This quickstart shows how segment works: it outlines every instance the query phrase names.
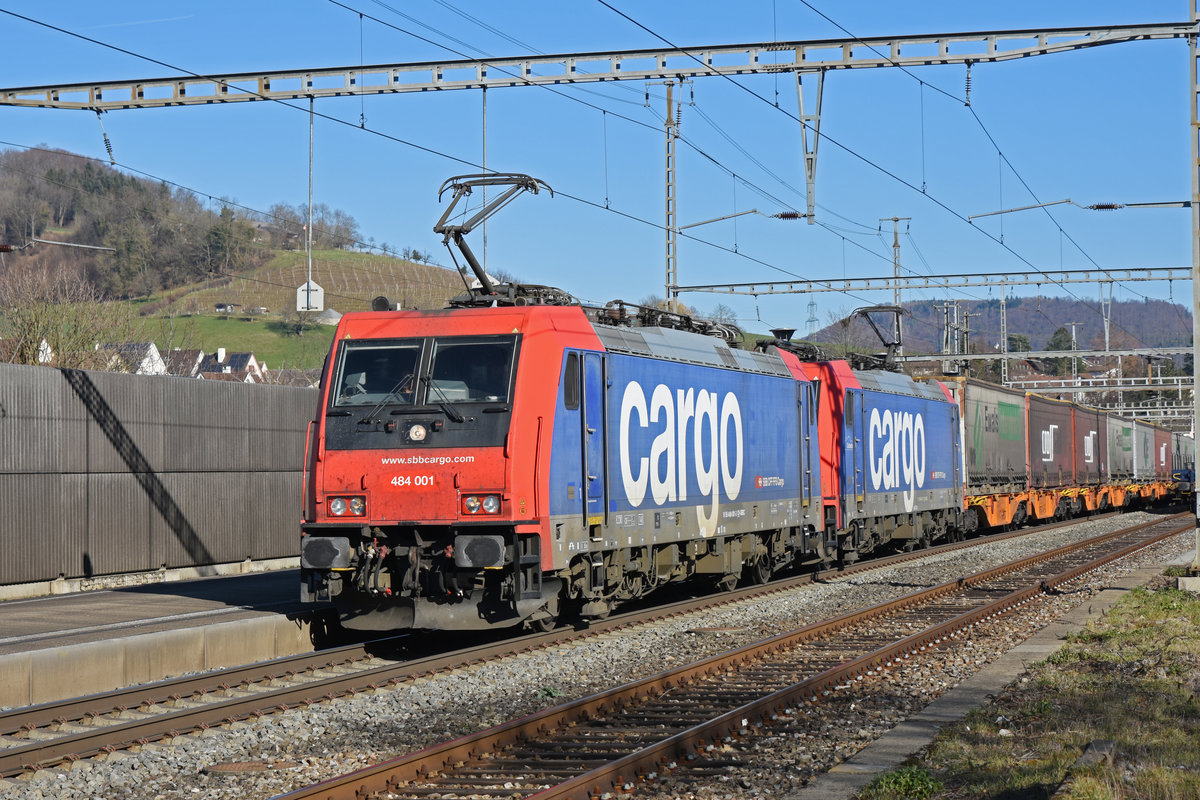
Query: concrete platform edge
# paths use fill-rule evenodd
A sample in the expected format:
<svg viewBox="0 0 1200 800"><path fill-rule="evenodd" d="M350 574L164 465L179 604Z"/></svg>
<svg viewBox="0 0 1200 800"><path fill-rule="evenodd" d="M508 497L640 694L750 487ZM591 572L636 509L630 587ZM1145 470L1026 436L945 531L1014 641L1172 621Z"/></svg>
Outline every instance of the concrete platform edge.
<svg viewBox="0 0 1200 800"><path fill-rule="evenodd" d="M149 633L77 645L0 656L0 707L23 707L66 699L59 687L70 686L69 696L79 696L157 681L189 673L241 665L311 651L312 647L307 623L278 615L257 617L194 628Z"/></svg>
<svg viewBox="0 0 1200 800"><path fill-rule="evenodd" d="M1101 617L1123 596L1134 588L1144 585L1170 565L1160 565L1134 570L1123 579L1036 633L1024 642L932 702L923 710L899 725L800 790L780 796L780 800L852 800L859 791L879 775L896 768L928 746L944 724L961 720L969 710L983 706L1024 671L1029 664L1045 659L1061 647L1066 636L1081 629L1091 620ZM1170 564L1190 564L1195 557L1193 551Z"/></svg>

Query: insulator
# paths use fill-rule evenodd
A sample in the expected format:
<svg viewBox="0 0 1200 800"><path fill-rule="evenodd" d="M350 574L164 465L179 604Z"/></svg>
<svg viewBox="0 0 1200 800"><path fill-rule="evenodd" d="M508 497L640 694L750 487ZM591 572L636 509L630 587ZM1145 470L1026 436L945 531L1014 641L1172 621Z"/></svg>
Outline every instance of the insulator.
<svg viewBox="0 0 1200 800"><path fill-rule="evenodd" d="M1124 204L1112 203L1095 203L1086 207L1091 210L1118 210L1124 207Z"/></svg>
<svg viewBox="0 0 1200 800"><path fill-rule="evenodd" d="M106 131L104 128L100 109L94 109L101 128L105 146L109 156L110 164L115 166L115 160L112 146Z"/></svg>
<svg viewBox="0 0 1200 800"><path fill-rule="evenodd" d="M967 62L966 66L965 89L965 99L964 106L970 106L971 82L971 63Z"/></svg>
<svg viewBox="0 0 1200 800"><path fill-rule="evenodd" d="M773 215L777 218L791 220L803 218L805 215L796 211L786 211Z"/></svg>

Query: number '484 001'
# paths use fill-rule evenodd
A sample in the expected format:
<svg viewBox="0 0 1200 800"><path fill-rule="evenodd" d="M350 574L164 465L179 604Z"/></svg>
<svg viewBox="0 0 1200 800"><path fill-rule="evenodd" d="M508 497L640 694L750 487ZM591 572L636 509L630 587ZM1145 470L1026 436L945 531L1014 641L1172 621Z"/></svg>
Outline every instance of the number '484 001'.
<svg viewBox="0 0 1200 800"><path fill-rule="evenodd" d="M417 486L415 487L428 486L433 486L434 480L433 475L399 475L391 478L390 484L394 486L400 487Z"/></svg>

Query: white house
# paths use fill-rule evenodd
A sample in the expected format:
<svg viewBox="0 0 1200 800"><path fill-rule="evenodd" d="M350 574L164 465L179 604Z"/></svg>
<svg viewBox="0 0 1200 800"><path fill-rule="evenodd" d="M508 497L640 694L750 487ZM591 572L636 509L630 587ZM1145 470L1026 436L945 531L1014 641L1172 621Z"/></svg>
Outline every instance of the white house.
<svg viewBox="0 0 1200 800"><path fill-rule="evenodd" d="M129 342L120 344L105 344L97 346L98 352L112 354L119 360L120 364L117 368L133 374L146 375L167 375L167 365L154 342Z"/></svg>

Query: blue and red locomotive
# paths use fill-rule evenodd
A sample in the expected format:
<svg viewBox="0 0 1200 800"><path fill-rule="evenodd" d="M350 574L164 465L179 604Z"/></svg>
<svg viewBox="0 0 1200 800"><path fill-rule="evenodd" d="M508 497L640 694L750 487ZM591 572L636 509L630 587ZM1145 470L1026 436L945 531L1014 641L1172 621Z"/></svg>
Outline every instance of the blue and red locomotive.
<svg viewBox="0 0 1200 800"><path fill-rule="evenodd" d="M957 407L941 389L888 372L851 372L844 363L802 363L796 355L772 346L759 353L732 347L720 338L668 327L640 326L628 307L521 305L424 312L363 312L343 316L322 383L321 410L310 445L301 557L307 598L333 600L346 627L464 629L553 622L568 605L585 617L603 617L619 602L638 597L667 582L700 576L729 588L744 577L757 581L793 564L831 562L895 538L927 540L957 524L962 507Z"/></svg>
<svg viewBox="0 0 1200 800"><path fill-rule="evenodd" d="M318 415L311 427L307 454L301 546L302 600L333 602L344 627L367 630L550 627L566 614L594 619L667 583L691 579L726 588L795 566L849 562L886 544L918 546L972 529L1094 509L1088 498L1120 475L1126 497L1155 452L1167 452L1172 441L1145 427L1145 451L1129 476L1115 460L1090 465L1120 438L1095 419L1068 409L1048 435L1037 426L1061 411L972 382L920 381L883 369L856 369L780 337L743 350L739 332L660 310L616 303L588 309L557 289L493 283L463 241L464 233L522 189L536 192L540 183L523 175L454 179L455 203L480 183L511 186L463 226L448 225L449 208L435 229L460 246L478 284L438 312L381 310L343 315L322 377ZM1175 463L1194 463L1190 440L1176 443ZM1087 464L1056 453L1073 442Z"/></svg>

